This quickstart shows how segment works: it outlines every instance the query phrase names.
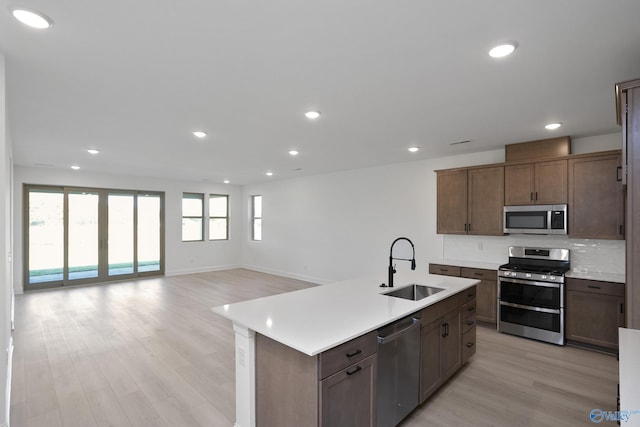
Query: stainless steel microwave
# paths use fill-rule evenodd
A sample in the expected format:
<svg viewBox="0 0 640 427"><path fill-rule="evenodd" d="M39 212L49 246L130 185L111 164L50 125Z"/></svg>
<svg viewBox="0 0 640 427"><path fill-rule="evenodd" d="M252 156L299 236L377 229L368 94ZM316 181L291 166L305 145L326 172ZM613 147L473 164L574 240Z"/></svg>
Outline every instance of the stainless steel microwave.
<svg viewBox="0 0 640 427"><path fill-rule="evenodd" d="M538 205L516 206L504 206L504 233L544 234L567 235L567 204L561 205Z"/></svg>

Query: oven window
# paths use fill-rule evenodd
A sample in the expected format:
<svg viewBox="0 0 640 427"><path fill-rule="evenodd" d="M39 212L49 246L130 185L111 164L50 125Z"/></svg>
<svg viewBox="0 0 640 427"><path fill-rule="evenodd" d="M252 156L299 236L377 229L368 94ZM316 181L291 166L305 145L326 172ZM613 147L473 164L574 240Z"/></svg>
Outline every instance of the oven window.
<svg viewBox="0 0 640 427"><path fill-rule="evenodd" d="M500 321L510 323L546 330L556 332L560 332L560 324L561 314L555 314L539 312L518 308L500 305Z"/></svg>
<svg viewBox="0 0 640 427"><path fill-rule="evenodd" d="M547 211L534 211L530 212L506 212L505 218L506 224L506 228L515 229L540 229L542 230L547 229Z"/></svg>
<svg viewBox="0 0 640 427"><path fill-rule="evenodd" d="M500 299L503 301L523 305L534 307L557 309L561 307L561 292L560 288L555 288L517 283L501 279L500 282Z"/></svg>

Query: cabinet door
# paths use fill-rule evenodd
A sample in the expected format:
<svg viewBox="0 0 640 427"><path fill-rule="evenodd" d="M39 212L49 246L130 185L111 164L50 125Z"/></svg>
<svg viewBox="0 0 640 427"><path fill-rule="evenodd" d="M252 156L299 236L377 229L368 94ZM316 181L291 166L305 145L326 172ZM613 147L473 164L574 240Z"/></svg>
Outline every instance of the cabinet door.
<svg viewBox="0 0 640 427"><path fill-rule="evenodd" d="M569 196L570 210L569 233L570 237L605 239L624 239L624 192L620 175L621 155L608 155L608 156L573 159L569 161Z"/></svg>
<svg viewBox="0 0 640 427"><path fill-rule="evenodd" d="M497 310L497 280L482 280L477 286L477 320L494 324L496 324Z"/></svg>
<svg viewBox="0 0 640 427"><path fill-rule="evenodd" d="M468 233L476 235L504 235L503 226L504 184L504 167L501 166L486 168L468 170Z"/></svg>
<svg viewBox="0 0 640 427"><path fill-rule="evenodd" d="M576 291L567 291L566 314L567 323L566 328L566 335L567 339L613 349L618 349L618 327L624 326L624 298L619 296Z"/></svg>
<svg viewBox="0 0 640 427"><path fill-rule="evenodd" d="M445 327L445 335L442 340L441 363L443 381L445 381L461 367L461 317L460 308L444 316L443 320L443 324Z"/></svg>
<svg viewBox="0 0 640 427"><path fill-rule="evenodd" d="M376 425L376 393L376 355L373 355L325 379L320 382L320 426L325 427L341 426L370 427Z"/></svg>
<svg viewBox="0 0 640 427"><path fill-rule="evenodd" d="M467 170L455 170L451 171L442 171L437 173L437 233L442 234L466 234L467 214Z"/></svg>
<svg viewBox="0 0 640 427"><path fill-rule="evenodd" d="M534 164L520 164L516 165L505 166L505 182L504 186L505 196L505 205L528 205L534 203L535 181L535 168Z"/></svg>
<svg viewBox="0 0 640 427"><path fill-rule="evenodd" d="M441 359L441 343L444 333L444 329L441 318L421 327L421 361L420 384L420 402L423 403L429 396L435 392L442 382Z"/></svg>
<svg viewBox="0 0 640 427"><path fill-rule="evenodd" d="M535 181L534 204L563 204L567 203L567 160L559 160L557 161L541 162L535 164Z"/></svg>
<svg viewBox="0 0 640 427"><path fill-rule="evenodd" d="M476 294L477 302L477 320L479 321L491 323L495 325L497 316L497 272L494 270L463 267L460 270L460 277L475 279L480 280L477 286Z"/></svg>

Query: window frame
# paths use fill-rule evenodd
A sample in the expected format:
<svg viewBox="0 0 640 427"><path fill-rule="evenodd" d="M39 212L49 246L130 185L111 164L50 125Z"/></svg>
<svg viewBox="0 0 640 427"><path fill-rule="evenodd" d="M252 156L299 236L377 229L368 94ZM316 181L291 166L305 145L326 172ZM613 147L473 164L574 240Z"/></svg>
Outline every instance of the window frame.
<svg viewBox="0 0 640 427"><path fill-rule="evenodd" d="M204 209L205 205L204 202L204 198L205 194L203 193L183 192L182 194L181 201L183 204L185 199L199 199L201 202L201 209L200 216L184 215L184 206L181 206L181 218L183 222L181 228L181 242L200 242L204 241ZM200 219L200 239L193 239L185 240L184 231L184 218L191 219Z"/></svg>
<svg viewBox="0 0 640 427"><path fill-rule="evenodd" d="M263 199L263 195L252 195L250 200L251 208L251 226L250 224L251 232L251 241L262 241L262 219ZM256 201L258 197L260 201L260 216L256 216ZM259 221L260 225L260 235L256 239L256 222Z"/></svg>
<svg viewBox="0 0 640 427"><path fill-rule="evenodd" d="M209 200L208 209L209 207L208 217L208 241L218 241L229 240L229 200L230 198L228 194L209 194L208 202ZM225 228L225 238L211 238L211 219L224 219L226 223ZM212 198L222 198L226 199L226 209L225 216L215 216L211 214L211 202Z"/></svg>

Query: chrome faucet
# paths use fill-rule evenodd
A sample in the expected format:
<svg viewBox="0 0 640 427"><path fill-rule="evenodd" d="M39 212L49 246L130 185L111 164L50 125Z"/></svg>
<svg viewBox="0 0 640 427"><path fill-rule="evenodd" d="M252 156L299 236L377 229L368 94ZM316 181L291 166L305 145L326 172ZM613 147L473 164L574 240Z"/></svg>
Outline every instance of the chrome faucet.
<svg viewBox="0 0 640 427"><path fill-rule="evenodd" d="M400 237L395 239L391 245L390 251L388 273L388 287L393 287L393 277L396 272L395 267L393 264L393 260L405 260L411 262L411 270L415 270L416 266L415 257L415 249L414 245L411 240L405 237ZM393 258L393 251L394 245L400 240L404 240L408 241L412 248L413 253L411 259L401 258Z"/></svg>

